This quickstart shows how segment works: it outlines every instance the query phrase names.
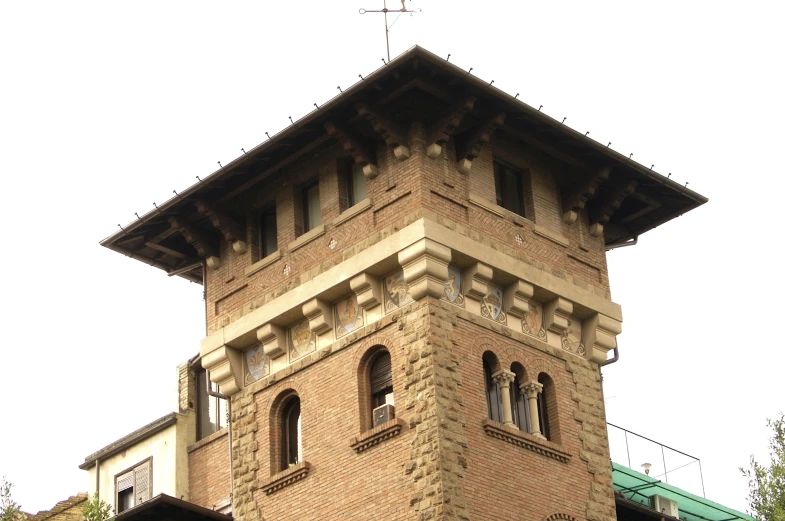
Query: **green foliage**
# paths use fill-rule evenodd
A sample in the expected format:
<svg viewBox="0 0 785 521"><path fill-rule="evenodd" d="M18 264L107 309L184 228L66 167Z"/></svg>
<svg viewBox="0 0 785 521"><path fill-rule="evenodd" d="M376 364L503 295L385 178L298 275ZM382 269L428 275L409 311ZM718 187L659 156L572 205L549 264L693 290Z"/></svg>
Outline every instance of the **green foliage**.
<svg viewBox="0 0 785 521"><path fill-rule="evenodd" d="M749 487L749 493L748 497L752 510L752 514L762 521L785 521L785 416L781 413L780 418L775 420L767 419L767 425L773 429L773 435L769 440L771 464L767 467L759 464L752 455L750 458L750 469L739 468L743 475L748 479Z"/></svg>
<svg viewBox="0 0 785 521"><path fill-rule="evenodd" d="M97 491L91 499L87 501L83 510L83 516L85 521L105 521L112 515L112 509L110 505L104 501L99 499Z"/></svg>
<svg viewBox="0 0 785 521"><path fill-rule="evenodd" d="M11 489L14 484L7 482L5 476L0 483L0 521L19 521L25 518L21 510L20 506L11 498Z"/></svg>

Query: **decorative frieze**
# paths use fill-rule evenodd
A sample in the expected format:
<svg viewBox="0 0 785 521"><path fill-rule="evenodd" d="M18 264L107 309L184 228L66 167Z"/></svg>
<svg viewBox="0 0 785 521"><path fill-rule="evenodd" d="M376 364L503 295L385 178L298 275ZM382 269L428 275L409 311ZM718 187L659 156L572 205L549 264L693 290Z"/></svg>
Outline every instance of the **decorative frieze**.
<svg viewBox="0 0 785 521"><path fill-rule="evenodd" d="M407 284L412 299L418 300L426 296L441 298L444 290L444 285L448 278L448 265L451 258L451 249L429 239L425 238L420 240L398 253L398 260L403 269L403 277Z"/></svg>
<svg viewBox="0 0 785 521"><path fill-rule="evenodd" d="M452 266L448 266L448 279L444 286L444 293L441 299L463 308L465 303L462 291L462 274L460 270Z"/></svg>
<svg viewBox="0 0 785 521"><path fill-rule="evenodd" d="M358 303L358 298L356 294L352 294L348 297L340 301L335 304L334 313L335 333L336 339L340 338L364 326L363 309Z"/></svg>
<svg viewBox="0 0 785 521"><path fill-rule="evenodd" d="M403 270L398 270L384 278L383 284L384 302L384 312L389 313L394 310L413 302L409 289L409 286L403 276Z"/></svg>
<svg viewBox="0 0 785 521"><path fill-rule="evenodd" d="M602 314L598 313L584 321L582 330L583 336L583 343L585 346L590 360L596 363L603 363L607 358L607 353L617 347L616 336L622 332L621 322Z"/></svg>

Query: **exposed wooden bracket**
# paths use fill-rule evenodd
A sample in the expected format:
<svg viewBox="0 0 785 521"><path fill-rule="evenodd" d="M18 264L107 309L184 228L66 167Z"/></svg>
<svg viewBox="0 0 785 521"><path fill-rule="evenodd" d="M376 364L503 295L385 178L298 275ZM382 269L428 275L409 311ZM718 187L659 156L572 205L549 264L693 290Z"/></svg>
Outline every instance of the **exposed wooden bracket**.
<svg viewBox="0 0 785 521"><path fill-rule="evenodd" d="M427 155L431 158L436 158L440 156L442 147L456 132L465 114L472 110L476 101L476 97L470 96L455 104L448 109L441 118L441 119L431 126L427 134Z"/></svg>
<svg viewBox="0 0 785 521"><path fill-rule="evenodd" d="M405 131L388 117L367 106L365 103L357 103L355 106L360 115L370 122L375 131L385 142L389 146L393 147L395 157L401 161L410 157L410 151L408 147L408 141Z"/></svg>
<svg viewBox="0 0 785 521"><path fill-rule="evenodd" d="M337 127L331 122L325 122L324 127L329 135L339 140L345 150L351 154L355 162L363 167L363 173L369 178L374 179L378 174L378 168L373 162L372 157L367 149L358 138Z"/></svg>
<svg viewBox="0 0 785 521"><path fill-rule="evenodd" d="M503 124L506 117L506 113L502 112L490 118L471 131L466 139L458 139L459 143L456 144L456 157L458 161L458 170L464 173L468 173L471 167L472 160L479 156L482 148L485 144L489 142L496 130Z"/></svg>
<svg viewBox="0 0 785 521"><path fill-rule="evenodd" d="M578 212L585 207L586 203L595 195L598 187L610 177L611 169L610 165L601 168L595 173L587 178L583 183L564 196L562 206L563 212L562 217L563 221L569 224L573 224L577 220Z"/></svg>
<svg viewBox="0 0 785 521"><path fill-rule="evenodd" d="M242 227L235 219L218 210L209 202L202 200L195 200L194 204L200 214L208 217L215 228L220 231L226 240L232 244L234 251L241 254L247 252L247 245Z"/></svg>
<svg viewBox="0 0 785 521"><path fill-rule="evenodd" d="M638 184L636 181L628 181L611 192L602 200L592 213L591 219L590 232L591 235L597 237L603 233L604 226L609 222L613 214L621 205L625 198L634 192Z"/></svg>
<svg viewBox="0 0 785 521"><path fill-rule="evenodd" d="M631 214L630 214L619 220L620 223L627 223L645 215L652 211L661 207L662 203L655 199L636 192L634 192L629 196L640 201L647 205L645 207Z"/></svg>
<svg viewBox="0 0 785 521"><path fill-rule="evenodd" d="M193 246L197 251L200 257L205 258L208 266L213 269L220 267L220 258L218 248L213 245L213 242L202 233L180 218L173 216L168 219L171 226L184 236L187 242Z"/></svg>

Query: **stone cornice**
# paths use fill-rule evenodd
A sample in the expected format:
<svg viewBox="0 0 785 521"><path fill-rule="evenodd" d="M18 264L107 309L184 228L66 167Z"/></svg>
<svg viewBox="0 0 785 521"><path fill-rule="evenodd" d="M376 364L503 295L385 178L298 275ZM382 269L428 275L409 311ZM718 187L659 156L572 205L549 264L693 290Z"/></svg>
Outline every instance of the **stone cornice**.
<svg viewBox="0 0 785 521"><path fill-rule="evenodd" d="M402 418L396 418L367 431L358 436L352 437L349 442L350 446L355 452L359 453L368 449L384 441L400 434L403 427L406 423Z"/></svg>
<svg viewBox="0 0 785 521"><path fill-rule="evenodd" d="M310 470L310 463L304 461L283 471L277 473L261 483L259 487L268 495L299 481L305 478L308 474Z"/></svg>
<svg viewBox="0 0 785 521"><path fill-rule="evenodd" d="M556 444L552 442L538 438L533 435L514 428L505 426L489 419L484 419L482 423L482 427L489 436L496 438L564 463L568 463L572 455L566 452Z"/></svg>

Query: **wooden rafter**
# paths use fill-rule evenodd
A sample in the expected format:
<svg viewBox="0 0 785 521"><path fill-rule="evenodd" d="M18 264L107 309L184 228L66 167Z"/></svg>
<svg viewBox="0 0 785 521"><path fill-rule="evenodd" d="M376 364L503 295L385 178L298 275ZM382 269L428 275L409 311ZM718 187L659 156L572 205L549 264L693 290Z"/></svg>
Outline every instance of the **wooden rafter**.
<svg viewBox="0 0 785 521"><path fill-rule="evenodd" d="M385 142L389 146L396 147L400 145L407 145L408 141L406 134L399 126L386 115L377 110L370 108L366 103L358 103L354 106L360 115L370 122L375 131Z"/></svg>
<svg viewBox="0 0 785 521"><path fill-rule="evenodd" d="M242 225L233 218L218 210L214 205L207 201L199 199L194 201L194 205L199 213L207 217L213 225L224 237L227 241L233 243L237 241L245 241L245 236Z"/></svg>
<svg viewBox="0 0 785 521"><path fill-rule="evenodd" d="M646 205L641 209L619 220L620 223L628 223L651 212L652 211L661 207L662 203L654 198L646 196L637 192L630 193L631 197L640 201Z"/></svg>
<svg viewBox="0 0 785 521"><path fill-rule="evenodd" d="M516 138L540 150L546 154L566 164L582 170L590 170L591 166L589 162L565 152L562 147L556 147L548 144L532 134L528 132L514 128L505 124L500 128L504 133Z"/></svg>
<svg viewBox="0 0 785 521"><path fill-rule="evenodd" d="M637 181L628 181L616 187L606 196L599 201L591 216L591 224L598 223L605 225L609 222L613 214L621 205L626 198L636 190L638 184Z"/></svg>
<svg viewBox="0 0 785 521"><path fill-rule="evenodd" d="M208 237L188 223L184 219L173 216L168 219L171 226L185 238L187 242L193 246L197 251L200 257L207 258L219 258L219 251L217 246Z"/></svg>
<svg viewBox="0 0 785 521"><path fill-rule="evenodd" d="M563 211L563 220L568 223L574 223L577 219L577 214L596 193L598 187L610 177L611 169L610 165L601 168L587 178L584 182L573 189L563 197L563 203L562 207Z"/></svg>
<svg viewBox="0 0 785 521"><path fill-rule="evenodd" d="M442 146L455 134L464 116L472 110L476 101L476 97L470 96L449 107L438 121L429 128L427 135L428 145L434 144Z"/></svg>
<svg viewBox="0 0 785 521"><path fill-rule="evenodd" d="M502 112L485 121L469 132L465 139L456 139L460 142L456 147L456 156L457 160L466 159L472 160L479 156L482 147L489 142L493 135L500 126L504 124L506 113Z"/></svg>
<svg viewBox="0 0 785 521"><path fill-rule="evenodd" d="M329 135L337 139L343 147L353 158L355 163L362 166L364 172L369 177L374 177L378 170L373 162L372 157L368 149L362 141L355 136L336 126L331 122L328 121L323 125Z"/></svg>

